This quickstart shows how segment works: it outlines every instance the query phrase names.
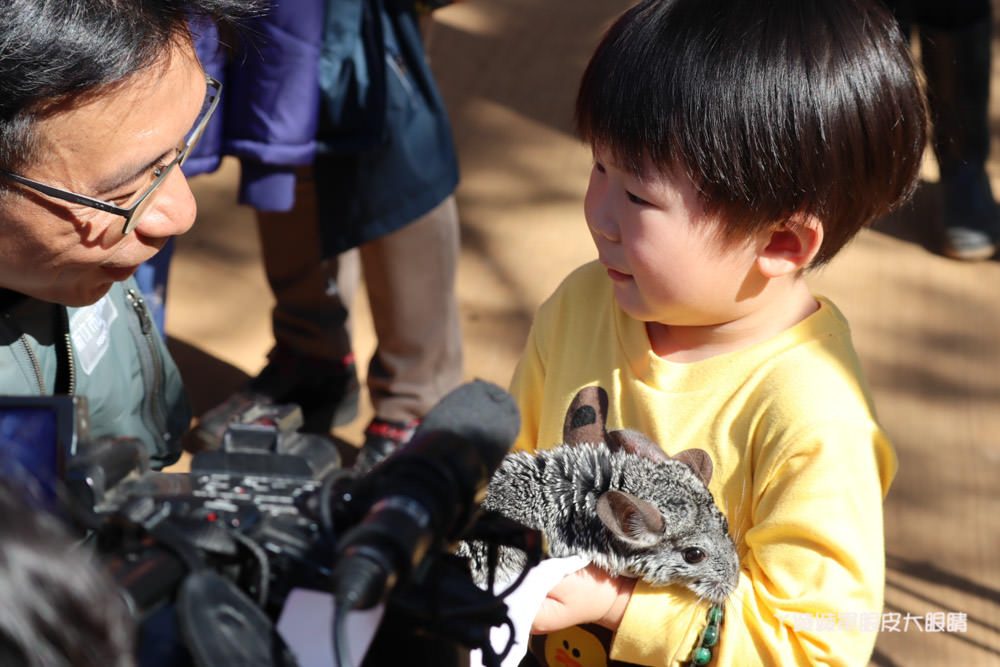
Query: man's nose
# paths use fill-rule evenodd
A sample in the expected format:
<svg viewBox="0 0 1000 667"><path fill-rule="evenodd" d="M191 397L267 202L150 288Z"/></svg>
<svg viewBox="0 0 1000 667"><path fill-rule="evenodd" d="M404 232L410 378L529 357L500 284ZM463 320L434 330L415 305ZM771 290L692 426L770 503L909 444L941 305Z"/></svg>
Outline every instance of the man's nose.
<svg viewBox="0 0 1000 667"><path fill-rule="evenodd" d="M195 220L197 209L195 199L186 178L180 168L175 168L156 192L152 195L155 199L139 220L135 228L136 232L148 237L169 237L185 233L191 228Z"/></svg>

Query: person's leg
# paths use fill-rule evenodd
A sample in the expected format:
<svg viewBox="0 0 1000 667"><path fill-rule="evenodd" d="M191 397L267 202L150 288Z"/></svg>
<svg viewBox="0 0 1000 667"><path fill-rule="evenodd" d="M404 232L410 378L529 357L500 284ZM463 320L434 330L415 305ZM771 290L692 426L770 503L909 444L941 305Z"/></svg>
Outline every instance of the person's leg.
<svg viewBox="0 0 1000 667"><path fill-rule="evenodd" d="M463 378L463 350L455 284L459 247L458 214L454 196L450 196L429 213L399 230L361 246L361 260L377 338L377 347L369 366L367 383L376 418L367 430L358 465L363 468L390 452L409 436L421 418L447 393L460 384Z"/></svg>
<svg viewBox="0 0 1000 667"><path fill-rule="evenodd" d="M266 276L276 301L272 315L275 344L268 356L268 364L247 385L201 417L194 433L200 445L207 448L218 447L228 424L256 405L295 404L301 407L304 420L301 431L328 434L332 427L348 423L357 415L360 389L352 352L349 328L349 306L358 278L350 285L339 285L335 278L340 272L342 281L350 272L340 270L337 258L325 261L322 256L316 207L316 195L311 169L302 169L299 174L294 207L288 212L256 212Z"/></svg>
<svg viewBox="0 0 1000 667"><path fill-rule="evenodd" d="M918 17L922 65L926 76L934 128L934 149L940 169L940 181L942 186L944 235L941 249L945 254L956 259L976 260L989 258L994 254L998 238L998 209L985 167L990 147L989 106L991 66L992 13L988 2L969 1L962 4L971 21L955 24L956 17L952 12L939 16L929 11Z"/></svg>
<svg viewBox="0 0 1000 667"><path fill-rule="evenodd" d="M349 309L358 278L346 290L341 290L337 283L338 272L337 257L327 262L322 254L317 214L316 189L311 167L299 170L294 207L288 211L274 212L256 211L256 218L265 272L276 302L271 315L276 347L292 350L303 356L339 362L351 352L351 341L348 327Z"/></svg>

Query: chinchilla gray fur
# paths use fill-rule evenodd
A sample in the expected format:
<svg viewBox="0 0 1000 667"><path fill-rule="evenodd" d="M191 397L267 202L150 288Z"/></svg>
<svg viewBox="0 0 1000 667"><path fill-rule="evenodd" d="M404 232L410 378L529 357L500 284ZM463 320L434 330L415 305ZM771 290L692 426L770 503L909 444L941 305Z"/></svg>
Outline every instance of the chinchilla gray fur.
<svg viewBox="0 0 1000 667"><path fill-rule="evenodd" d="M659 461L600 443L564 445L532 454L519 452L509 454L492 477L482 506L542 532L547 542L547 556L558 557L580 554L611 574L639 578L655 585L681 584L711 603L723 603L736 587L740 562L725 518L715 505L711 493L687 463L665 457ZM524 553L518 550L502 546L496 574L497 583L512 580L524 566ZM459 554L469 557L475 578L481 586L486 582L486 545L478 542L459 545Z"/></svg>

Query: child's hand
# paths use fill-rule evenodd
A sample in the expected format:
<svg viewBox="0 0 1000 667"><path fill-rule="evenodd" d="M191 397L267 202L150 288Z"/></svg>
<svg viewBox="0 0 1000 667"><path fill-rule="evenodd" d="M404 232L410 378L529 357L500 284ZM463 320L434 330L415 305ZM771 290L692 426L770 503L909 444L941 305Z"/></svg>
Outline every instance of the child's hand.
<svg viewBox="0 0 1000 667"><path fill-rule="evenodd" d="M605 571L592 564L567 576L550 591L540 607L532 626L532 634L545 634L576 625L587 623L596 623L613 630L619 626L636 580L622 577L613 578Z"/></svg>

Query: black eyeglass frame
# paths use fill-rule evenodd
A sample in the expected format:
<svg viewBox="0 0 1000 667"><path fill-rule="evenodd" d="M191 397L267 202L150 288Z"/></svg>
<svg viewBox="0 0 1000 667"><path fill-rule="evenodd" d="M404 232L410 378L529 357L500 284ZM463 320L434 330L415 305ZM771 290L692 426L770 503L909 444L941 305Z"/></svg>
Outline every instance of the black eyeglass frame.
<svg viewBox="0 0 1000 667"><path fill-rule="evenodd" d="M182 166L190 153L200 140L218 105L221 95L222 83L206 74L208 89L206 93L207 109L196 123L192 131L175 158L166 164L157 166L154 171L156 177L152 184L129 206L125 208L91 197L75 193L42 183L0 168L0 175L29 188L51 197L92 208L124 217L123 235L129 234L135 227L146 208L143 204L151 197L167 178L175 167Z"/></svg>

